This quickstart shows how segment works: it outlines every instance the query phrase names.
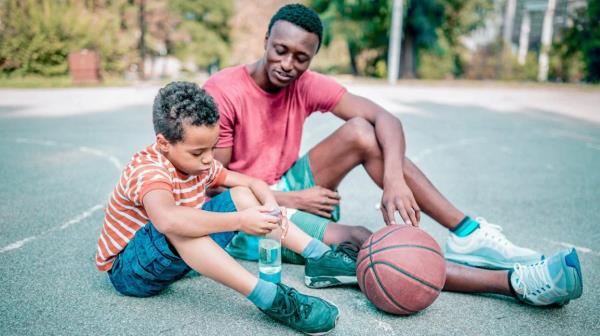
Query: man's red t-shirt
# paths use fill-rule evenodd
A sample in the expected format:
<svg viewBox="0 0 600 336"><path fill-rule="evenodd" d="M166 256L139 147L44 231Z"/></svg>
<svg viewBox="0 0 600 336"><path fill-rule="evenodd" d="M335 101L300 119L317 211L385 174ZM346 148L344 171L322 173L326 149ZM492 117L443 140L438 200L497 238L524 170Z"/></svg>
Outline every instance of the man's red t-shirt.
<svg viewBox="0 0 600 336"><path fill-rule="evenodd" d="M276 93L269 93L260 88L252 78L244 64L221 70L205 83L204 88L217 102L220 114L220 134L217 148L232 147L232 156L228 168L263 180L269 184L275 184L298 158L304 122L309 115L317 111L327 112L333 109L347 90L329 77L308 70L290 85Z"/></svg>

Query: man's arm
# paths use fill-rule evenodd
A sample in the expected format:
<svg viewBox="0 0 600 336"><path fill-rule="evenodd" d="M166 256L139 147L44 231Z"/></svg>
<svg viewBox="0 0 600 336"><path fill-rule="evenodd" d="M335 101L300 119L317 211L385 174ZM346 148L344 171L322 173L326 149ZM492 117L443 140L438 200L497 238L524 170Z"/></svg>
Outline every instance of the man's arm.
<svg viewBox="0 0 600 336"><path fill-rule="evenodd" d="M419 210L413 195L404 178L403 167L405 152L405 139L403 129L400 120L384 109L370 100L347 92L342 97L332 112L341 119L346 120L356 117L362 117L371 123L374 127L377 139L382 148L384 164L382 207L382 213L386 224L395 224L394 214L397 210L405 223L417 225L420 219Z"/></svg>

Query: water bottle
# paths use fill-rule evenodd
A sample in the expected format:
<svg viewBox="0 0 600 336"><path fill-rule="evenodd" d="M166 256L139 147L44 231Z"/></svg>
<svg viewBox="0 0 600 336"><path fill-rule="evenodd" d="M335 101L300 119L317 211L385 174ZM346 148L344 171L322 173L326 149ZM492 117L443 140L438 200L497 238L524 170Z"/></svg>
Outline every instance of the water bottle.
<svg viewBox="0 0 600 336"><path fill-rule="evenodd" d="M259 244L259 278L269 282L278 283L281 281L281 244L282 233L281 224L282 214L280 209L276 209L268 214L280 218L279 227L273 230L260 239Z"/></svg>

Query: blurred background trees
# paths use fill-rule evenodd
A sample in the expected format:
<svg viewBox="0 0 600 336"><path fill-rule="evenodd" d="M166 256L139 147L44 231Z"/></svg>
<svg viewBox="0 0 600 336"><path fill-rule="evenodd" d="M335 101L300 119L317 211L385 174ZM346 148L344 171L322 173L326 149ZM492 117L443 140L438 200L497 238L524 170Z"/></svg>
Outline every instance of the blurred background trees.
<svg viewBox="0 0 600 336"><path fill-rule="evenodd" d="M271 0L0 0L0 76L22 76L26 75L57 76L68 74L67 57L70 52L86 49L98 51L101 57L102 71L119 76L137 71L142 64L156 65L153 60L169 58L192 72L244 62L260 57L268 20L279 6L293 1ZM401 62L401 77L432 79L464 78L473 79L537 80L542 24L548 0L404 0L404 12ZM303 0L321 15L325 26L324 47L312 66L320 71L379 77L386 77L392 0ZM600 0L555 0L556 10L552 17L552 42L549 51L549 80L563 82L581 81L600 82ZM140 52L140 7L144 4L144 53ZM142 62L141 53L147 58Z"/></svg>

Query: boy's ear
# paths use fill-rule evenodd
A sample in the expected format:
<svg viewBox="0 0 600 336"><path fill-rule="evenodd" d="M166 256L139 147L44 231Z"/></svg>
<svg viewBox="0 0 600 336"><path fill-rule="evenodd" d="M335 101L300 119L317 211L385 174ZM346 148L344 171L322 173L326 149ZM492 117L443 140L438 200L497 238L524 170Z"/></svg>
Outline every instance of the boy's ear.
<svg viewBox="0 0 600 336"><path fill-rule="evenodd" d="M169 146L170 144L168 140L161 134L157 134L156 139L156 140L159 150L165 153L169 151Z"/></svg>

